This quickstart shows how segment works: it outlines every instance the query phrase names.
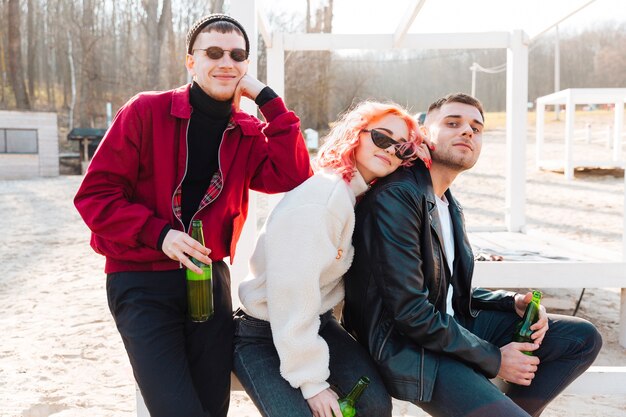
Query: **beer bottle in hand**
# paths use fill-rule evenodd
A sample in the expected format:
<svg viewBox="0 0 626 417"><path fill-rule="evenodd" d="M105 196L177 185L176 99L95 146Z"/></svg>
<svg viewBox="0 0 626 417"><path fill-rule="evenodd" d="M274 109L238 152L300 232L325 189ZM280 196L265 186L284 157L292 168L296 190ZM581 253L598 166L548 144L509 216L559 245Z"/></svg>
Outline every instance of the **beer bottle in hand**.
<svg viewBox="0 0 626 417"><path fill-rule="evenodd" d="M343 397L338 400L342 416L338 417L353 417L357 414L356 406L356 402L358 401L366 387L369 385L370 381L368 377L362 376L357 382L350 392L347 396Z"/></svg>
<svg viewBox="0 0 626 417"><path fill-rule="evenodd" d="M530 335L534 332L529 328L537 321L539 317L540 301L543 294L539 291L533 291L532 299L526 308L523 318L516 326L513 338L513 342L534 343ZM533 355L533 353L528 351L524 351L522 352L528 355Z"/></svg>
<svg viewBox="0 0 626 417"><path fill-rule="evenodd" d="M200 274L188 269L186 271L187 289L188 309L191 320L195 322L204 322L213 316L214 309L213 304L212 271L212 265L203 263L191 256L191 261L197 266L201 268L203 272ZM204 246L204 240L201 220L192 220L192 237Z"/></svg>

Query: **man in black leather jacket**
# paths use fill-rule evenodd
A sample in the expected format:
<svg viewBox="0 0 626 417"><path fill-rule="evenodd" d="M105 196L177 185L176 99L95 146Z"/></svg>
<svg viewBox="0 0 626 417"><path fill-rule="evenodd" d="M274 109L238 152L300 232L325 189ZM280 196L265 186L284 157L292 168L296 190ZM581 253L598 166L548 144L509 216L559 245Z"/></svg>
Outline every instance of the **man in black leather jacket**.
<svg viewBox="0 0 626 417"><path fill-rule="evenodd" d="M472 251L465 230L462 209L448 189L458 174L474 165L481 151L484 118L481 103L472 97L457 92L438 100L430 106L422 131L434 145L430 172L420 161L379 181L357 206L354 238L355 256L352 266L345 277L346 295L343 314L344 326L367 348L374 359L391 395L396 398L412 402L434 416L539 416L550 401L591 365L602 345L601 336L592 324L579 318L548 314L542 306L539 320L533 327L533 343L511 342L514 329L532 295L471 288L474 263ZM489 379L497 376L509 382L506 397ZM533 355L525 355L521 351L532 351Z"/></svg>

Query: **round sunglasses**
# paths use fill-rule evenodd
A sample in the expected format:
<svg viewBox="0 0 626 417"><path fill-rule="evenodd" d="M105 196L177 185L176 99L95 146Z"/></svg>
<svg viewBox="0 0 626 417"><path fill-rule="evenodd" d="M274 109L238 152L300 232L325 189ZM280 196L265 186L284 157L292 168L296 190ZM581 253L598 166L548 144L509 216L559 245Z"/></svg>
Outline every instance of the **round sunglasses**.
<svg viewBox="0 0 626 417"><path fill-rule="evenodd" d="M405 141L399 142L395 140L389 136L376 129L364 129L363 132L369 132L373 142L379 149L386 149L390 146L393 146L395 150L395 154L399 159L403 160L407 160L415 157L415 152L409 147L405 146L406 142Z"/></svg>
<svg viewBox="0 0 626 417"><path fill-rule="evenodd" d="M245 61L248 57L248 53L245 49L237 48L230 50L225 50L220 47L216 46L212 46L204 49L193 49L192 54L199 50L205 52L208 58L215 60L221 59L224 55L225 52L228 52L230 56L233 60L237 62L241 62Z"/></svg>

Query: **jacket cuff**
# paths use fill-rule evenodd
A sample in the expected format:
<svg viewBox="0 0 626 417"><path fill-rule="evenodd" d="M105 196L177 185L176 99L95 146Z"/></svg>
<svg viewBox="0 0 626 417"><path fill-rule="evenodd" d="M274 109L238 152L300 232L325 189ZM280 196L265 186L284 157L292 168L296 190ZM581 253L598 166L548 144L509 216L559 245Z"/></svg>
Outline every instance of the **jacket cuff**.
<svg viewBox="0 0 626 417"><path fill-rule="evenodd" d="M331 386L325 381L319 383L303 383L300 387L302 394L305 399L308 399L318 394Z"/></svg>
<svg viewBox="0 0 626 417"><path fill-rule="evenodd" d="M265 104L259 108L265 119L269 123L275 119L279 116L289 111L286 107L284 102L281 97L277 97L269 101Z"/></svg>
<svg viewBox="0 0 626 417"><path fill-rule="evenodd" d="M172 229L171 225L167 224L162 230L159 236L157 243L157 250L162 251L162 248L163 242L168 232Z"/></svg>
<svg viewBox="0 0 626 417"><path fill-rule="evenodd" d="M278 97L277 93L275 93L269 86L265 86L258 95L255 100L255 102L258 107L262 107L264 105L268 102Z"/></svg>
<svg viewBox="0 0 626 417"><path fill-rule="evenodd" d="M154 249L157 249L159 238L165 226L169 224L167 221L154 217L152 217L147 220L139 234L138 239L140 242Z"/></svg>

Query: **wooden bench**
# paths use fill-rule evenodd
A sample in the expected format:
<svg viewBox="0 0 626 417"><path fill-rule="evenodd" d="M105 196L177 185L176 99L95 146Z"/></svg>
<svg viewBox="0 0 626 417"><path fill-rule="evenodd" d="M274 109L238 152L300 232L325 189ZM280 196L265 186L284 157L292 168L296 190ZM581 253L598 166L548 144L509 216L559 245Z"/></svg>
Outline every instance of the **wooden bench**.
<svg viewBox="0 0 626 417"><path fill-rule="evenodd" d="M473 285L490 288L558 288L571 289L594 288L621 288L620 333L620 343L626 347L626 262L622 262L619 254L608 252L602 248L598 248L537 234L525 234L505 232L483 232L470 233L470 239L476 252L482 251L504 255L506 261L496 262L475 262ZM565 390L566 394L591 395L626 395L626 364L622 366L592 366L587 371ZM425 415L416 407L400 401L394 401L394 416L418 416ZM137 417L149 417L148 413L140 393L137 388ZM232 390L242 390L241 384L233 374L231 380Z"/></svg>

